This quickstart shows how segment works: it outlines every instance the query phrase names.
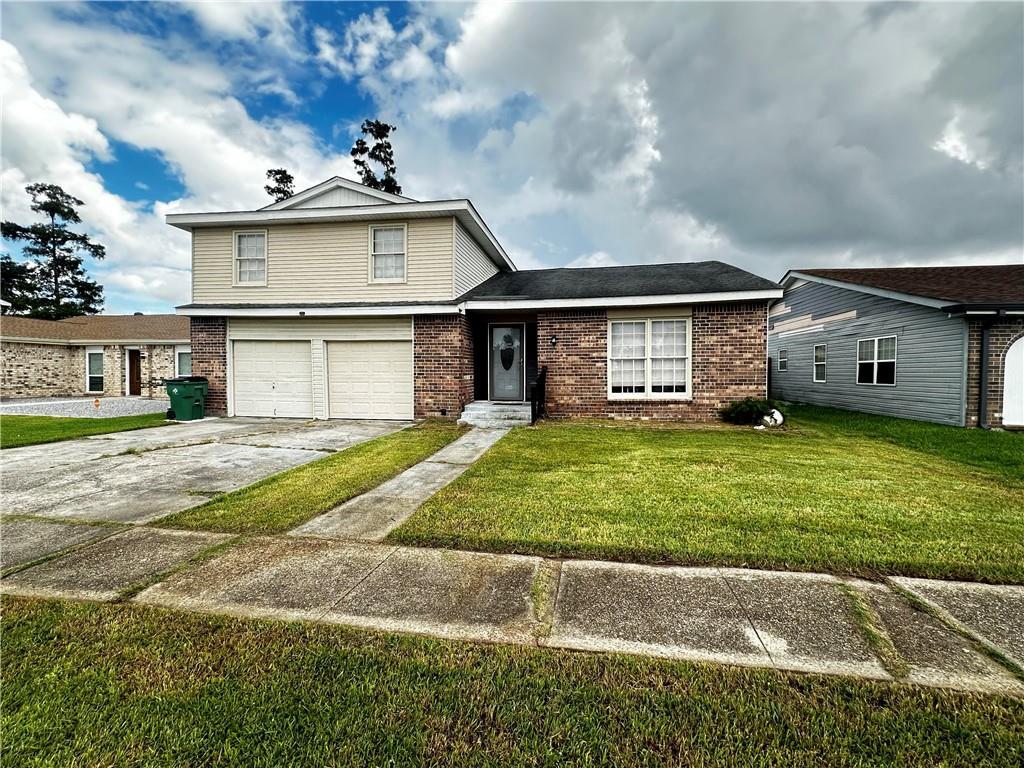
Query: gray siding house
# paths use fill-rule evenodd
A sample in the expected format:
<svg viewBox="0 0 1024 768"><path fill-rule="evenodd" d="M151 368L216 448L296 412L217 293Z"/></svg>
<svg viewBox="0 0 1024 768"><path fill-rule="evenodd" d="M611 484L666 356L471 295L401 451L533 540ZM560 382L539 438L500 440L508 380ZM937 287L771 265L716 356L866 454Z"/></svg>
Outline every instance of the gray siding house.
<svg viewBox="0 0 1024 768"><path fill-rule="evenodd" d="M1011 266L841 270L791 270L783 279L784 296L768 311L771 396L780 399L960 426L1024 426L1024 266Z"/></svg>

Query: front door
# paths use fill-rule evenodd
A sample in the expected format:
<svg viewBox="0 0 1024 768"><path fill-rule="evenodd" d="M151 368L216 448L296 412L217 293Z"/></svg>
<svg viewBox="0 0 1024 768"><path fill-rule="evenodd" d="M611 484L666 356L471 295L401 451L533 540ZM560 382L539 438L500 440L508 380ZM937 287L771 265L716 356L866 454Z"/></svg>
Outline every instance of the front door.
<svg viewBox="0 0 1024 768"><path fill-rule="evenodd" d="M128 395L141 395L141 355L139 350L128 350Z"/></svg>
<svg viewBox="0 0 1024 768"><path fill-rule="evenodd" d="M523 343L524 337L524 325L490 325L489 363L490 389L490 400L523 401L525 392L525 376Z"/></svg>

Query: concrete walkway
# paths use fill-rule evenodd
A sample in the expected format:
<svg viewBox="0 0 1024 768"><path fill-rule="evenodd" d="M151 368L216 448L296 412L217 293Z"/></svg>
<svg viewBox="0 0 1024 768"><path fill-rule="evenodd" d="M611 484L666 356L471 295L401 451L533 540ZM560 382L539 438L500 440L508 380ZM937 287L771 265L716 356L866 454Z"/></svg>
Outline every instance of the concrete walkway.
<svg viewBox="0 0 1024 768"><path fill-rule="evenodd" d="M358 496L290 531L288 535L367 541L382 541L388 533L407 519L431 496L453 481L507 433L508 429L473 429L427 459L366 493Z"/></svg>
<svg viewBox="0 0 1024 768"><path fill-rule="evenodd" d="M890 584L841 579L827 575L714 568L664 567L399 547L383 544L283 536L232 540L222 535L132 527L100 526L24 519L3 521L4 566L10 569L0 583L2 593L101 600L125 599L177 609L253 617L306 620L440 637L600 652L612 651L689 660L912 682L925 685L1024 696L1024 683L1010 671L1024 660L1024 588L894 578Z"/></svg>

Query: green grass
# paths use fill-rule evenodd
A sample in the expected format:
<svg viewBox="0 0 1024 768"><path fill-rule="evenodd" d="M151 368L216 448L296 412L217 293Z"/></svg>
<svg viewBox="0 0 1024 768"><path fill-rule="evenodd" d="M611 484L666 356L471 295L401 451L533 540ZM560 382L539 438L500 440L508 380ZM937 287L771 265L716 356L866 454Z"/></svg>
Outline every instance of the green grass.
<svg viewBox="0 0 1024 768"><path fill-rule="evenodd" d="M23 415L0 415L0 448L12 448L61 441L96 435L160 426L167 423L162 413L108 418L81 418Z"/></svg>
<svg viewBox="0 0 1024 768"><path fill-rule="evenodd" d="M1018 766L1024 759L1024 701L837 678L716 667L648 659L449 642L325 626L188 615L128 604L109 605L4 598L2 654L4 765L151 766L203 765L278 766L423 765L468 766L658 765L751 766L943 765Z"/></svg>
<svg viewBox="0 0 1024 768"><path fill-rule="evenodd" d="M283 532L353 497L369 490L433 454L465 432L467 428L444 422L427 422L420 425L368 441L302 466L273 475L245 488L218 496L208 502L162 519L156 524L165 527L236 533L264 534Z"/></svg>
<svg viewBox="0 0 1024 768"><path fill-rule="evenodd" d="M786 430L760 432L747 429L568 423L549 423L513 431L458 480L438 493L388 538L395 542L494 551L686 564L709 564L876 575L882 573L1014 583L1024 583L1024 474L1020 466L1024 435L973 431L797 407Z"/></svg>

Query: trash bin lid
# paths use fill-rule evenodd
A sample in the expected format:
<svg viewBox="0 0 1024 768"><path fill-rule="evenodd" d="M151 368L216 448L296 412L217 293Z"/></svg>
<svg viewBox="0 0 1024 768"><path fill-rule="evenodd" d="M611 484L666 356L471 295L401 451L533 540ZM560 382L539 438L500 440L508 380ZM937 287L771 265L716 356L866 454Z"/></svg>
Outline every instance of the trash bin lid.
<svg viewBox="0 0 1024 768"><path fill-rule="evenodd" d="M208 383L208 378L201 376L182 376L165 379L165 383Z"/></svg>

